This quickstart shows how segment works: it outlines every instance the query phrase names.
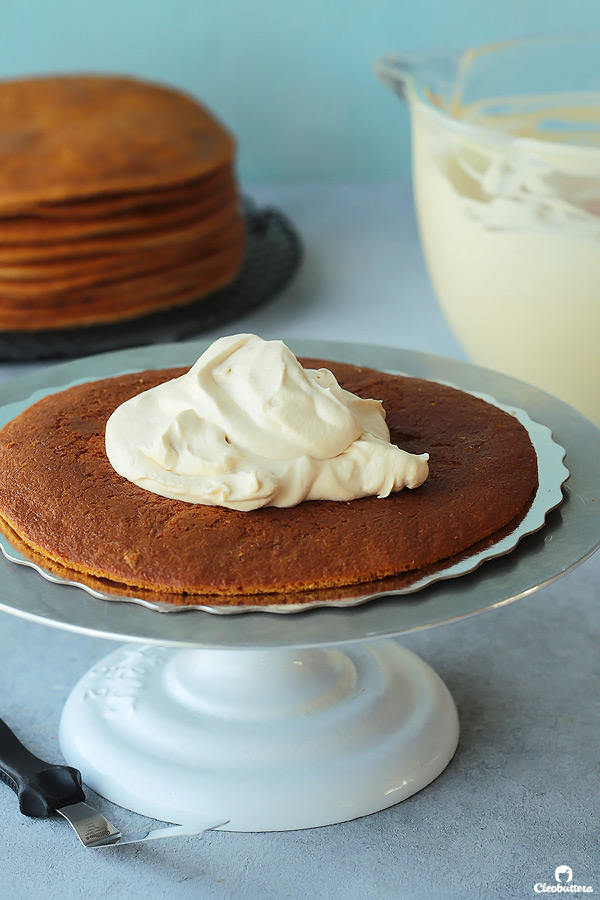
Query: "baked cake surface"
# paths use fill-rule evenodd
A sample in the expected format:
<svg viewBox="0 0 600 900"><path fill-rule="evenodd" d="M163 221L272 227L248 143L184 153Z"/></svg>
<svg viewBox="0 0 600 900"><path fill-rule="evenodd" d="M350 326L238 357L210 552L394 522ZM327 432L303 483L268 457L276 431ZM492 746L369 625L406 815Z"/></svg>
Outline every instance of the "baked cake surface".
<svg viewBox="0 0 600 900"><path fill-rule="evenodd" d="M234 140L213 116L188 95L169 87L129 77L98 75L59 75L0 81L0 210L20 209L33 203L47 203L116 193L166 188L200 178L231 162L234 152Z"/></svg>
<svg viewBox="0 0 600 900"><path fill-rule="evenodd" d="M0 81L0 330L8 332L36 332L127 321L201 300L235 280L244 259L246 233L235 172L235 139L209 111L192 97L167 86L124 76L72 74Z"/></svg>
<svg viewBox="0 0 600 900"><path fill-rule="evenodd" d="M270 604L273 595L370 582L400 573L415 572L462 553L510 526L529 506L537 486L537 459L526 430L513 416L464 392L436 383L323 360L301 360L305 368L329 367L342 387L362 397L382 399L393 443L412 453L429 452L430 478L416 490L404 490L383 499L372 497L347 502L309 501L292 508L266 508L244 512L168 499L144 490L120 477L109 464L104 447L104 427L111 412L127 398L185 372L183 368L124 375L73 387L42 399L5 426L0 433L0 516L5 532L50 569L84 582L101 578L121 593L151 593L178 604L197 604L208 594L214 603L237 603L246 596L250 605Z"/></svg>

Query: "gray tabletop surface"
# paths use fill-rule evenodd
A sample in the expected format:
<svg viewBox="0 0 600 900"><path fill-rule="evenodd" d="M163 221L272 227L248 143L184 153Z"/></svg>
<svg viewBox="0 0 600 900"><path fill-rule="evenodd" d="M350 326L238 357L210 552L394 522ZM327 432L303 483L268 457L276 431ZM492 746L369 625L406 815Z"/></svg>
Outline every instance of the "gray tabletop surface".
<svg viewBox="0 0 600 900"><path fill-rule="evenodd" d="M555 869L562 864L573 870L573 883L600 889L599 693L600 555L596 554L564 577L507 607L404 636L401 641L433 666L453 693L462 727L458 752L448 768L431 786L397 806L353 822L306 831L258 834L210 833L201 838L182 838L123 848L85 851L64 821L24 819L12 792L0 784L0 898L15 900L73 898L215 898L243 900L395 900L399 898L525 898L537 896L534 885L556 886ZM266 337L324 338L396 346L465 359L435 304L421 258L408 188L394 185L256 187L254 197L283 207L303 233L306 261L297 280L278 300L235 323L228 331L251 331ZM0 713L36 753L54 762L61 761L56 732L63 704L75 681L116 644L2 614L0 618ZM133 824L137 818L92 795L91 800L118 824ZM0 368L3 380L31 370L34 366Z"/></svg>

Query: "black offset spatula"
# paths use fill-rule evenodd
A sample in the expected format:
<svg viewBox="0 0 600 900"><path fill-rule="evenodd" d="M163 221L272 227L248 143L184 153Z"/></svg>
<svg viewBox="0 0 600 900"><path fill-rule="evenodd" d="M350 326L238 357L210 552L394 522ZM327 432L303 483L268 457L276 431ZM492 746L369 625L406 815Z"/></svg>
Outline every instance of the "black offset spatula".
<svg viewBox="0 0 600 900"><path fill-rule="evenodd" d="M23 745L4 721L0 718L0 778L18 795L20 810L25 815L38 818L48 818L58 813L68 821L85 847L113 846L179 835L196 835L225 824L225 821L208 823L196 820L188 826L174 824L164 827L151 827L139 832L125 834L115 827L100 813L86 803L80 771L72 767L45 762L34 755Z"/></svg>

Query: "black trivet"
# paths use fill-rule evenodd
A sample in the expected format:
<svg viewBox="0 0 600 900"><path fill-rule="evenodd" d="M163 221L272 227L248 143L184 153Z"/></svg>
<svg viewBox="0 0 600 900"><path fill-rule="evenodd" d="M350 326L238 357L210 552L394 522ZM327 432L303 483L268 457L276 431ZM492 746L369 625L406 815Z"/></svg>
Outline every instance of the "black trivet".
<svg viewBox="0 0 600 900"><path fill-rule="evenodd" d="M246 244L245 258L236 280L229 285L188 305L154 313L125 322L33 332L0 332L0 362L25 362L34 360L72 358L148 344L179 341L190 338L240 316L274 297L289 282L299 266L302 252L299 236L286 216L274 208L259 209L250 200L245 200Z"/></svg>

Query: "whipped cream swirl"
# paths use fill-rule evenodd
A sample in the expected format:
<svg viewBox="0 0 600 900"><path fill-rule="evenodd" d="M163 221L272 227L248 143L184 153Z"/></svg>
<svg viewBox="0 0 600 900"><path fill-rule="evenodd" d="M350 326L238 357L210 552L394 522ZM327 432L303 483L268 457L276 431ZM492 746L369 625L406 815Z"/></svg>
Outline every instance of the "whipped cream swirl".
<svg viewBox="0 0 600 900"><path fill-rule="evenodd" d="M303 501L321 499L346 501L370 495L385 496L404 487L417 488L428 476L427 454L414 456L391 444L381 401L360 398L341 388L328 369L305 370L283 341L265 341L256 336L243 334L219 339L205 351L188 373L131 398L115 410L106 425L106 452L111 465L121 475L142 488L169 498L245 511L265 506L291 507Z"/></svg>

